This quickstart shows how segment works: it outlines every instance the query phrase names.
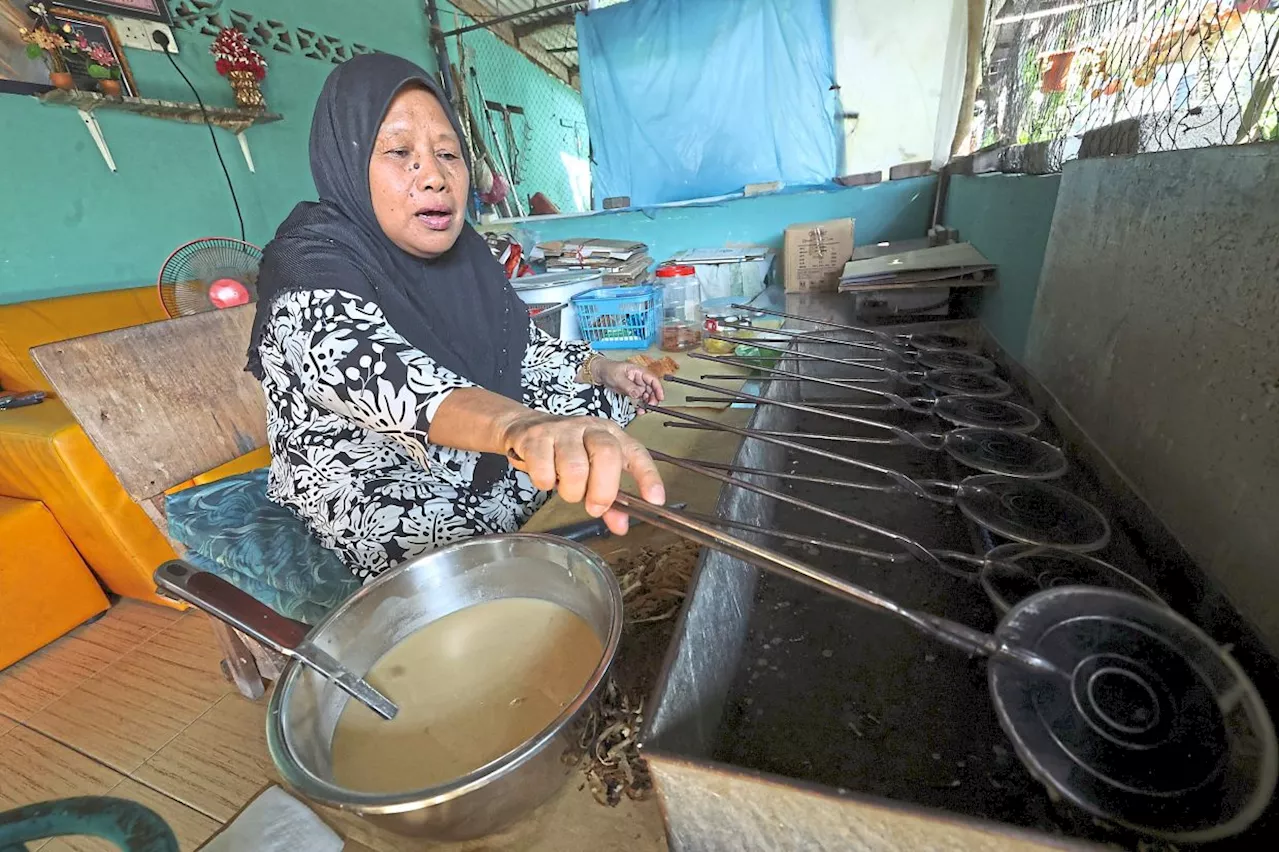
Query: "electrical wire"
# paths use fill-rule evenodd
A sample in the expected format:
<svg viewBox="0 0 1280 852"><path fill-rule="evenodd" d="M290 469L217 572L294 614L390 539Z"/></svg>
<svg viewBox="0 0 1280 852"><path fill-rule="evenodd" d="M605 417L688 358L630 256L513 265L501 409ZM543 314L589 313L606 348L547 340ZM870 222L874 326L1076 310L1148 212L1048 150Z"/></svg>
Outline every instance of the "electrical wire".
<svg viewBox="0 0 1280 852"><path fill-rule="evenodd" d="M213 126L210 122L206 108L198 92L192 83L167 50L169 40L163 32L157 31L153 33L153 40L160 45L165 56L190 89L196 100L209 133L220 166L226 180L236 213L239 224L241 242L247 242L246 231L242 213L234 186L219 146Z"/></svg>

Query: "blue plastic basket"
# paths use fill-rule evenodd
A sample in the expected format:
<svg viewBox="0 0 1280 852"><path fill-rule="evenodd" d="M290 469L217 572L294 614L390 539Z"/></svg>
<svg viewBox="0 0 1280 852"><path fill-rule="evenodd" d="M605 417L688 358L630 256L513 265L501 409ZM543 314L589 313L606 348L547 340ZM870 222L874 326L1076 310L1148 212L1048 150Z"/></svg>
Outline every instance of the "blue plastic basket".
<svg viewBox="0 0 1280 852"><path fill-rule="evenodd" d="M571 301L575 309L582 338L598 349L646 349L657 340L661 308L661 290L651 285L626 287L606 287L593 289L572 297Z"/></svg>

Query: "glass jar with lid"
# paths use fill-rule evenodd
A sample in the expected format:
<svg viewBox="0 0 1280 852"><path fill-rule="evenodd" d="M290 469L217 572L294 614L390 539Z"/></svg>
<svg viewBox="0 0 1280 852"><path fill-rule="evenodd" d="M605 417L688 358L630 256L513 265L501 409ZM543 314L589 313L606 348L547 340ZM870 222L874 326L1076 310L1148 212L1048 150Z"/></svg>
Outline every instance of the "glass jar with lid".
<svg viewBox="0 0 1280 852"><path fill-rule="evenodd" d="M684 352L695 348L700 344L702 327L701 290L695 268L689 265L671 264L660 267L655 273L658 283L663 287L663 314L660 349L671 352Z"/></svg>

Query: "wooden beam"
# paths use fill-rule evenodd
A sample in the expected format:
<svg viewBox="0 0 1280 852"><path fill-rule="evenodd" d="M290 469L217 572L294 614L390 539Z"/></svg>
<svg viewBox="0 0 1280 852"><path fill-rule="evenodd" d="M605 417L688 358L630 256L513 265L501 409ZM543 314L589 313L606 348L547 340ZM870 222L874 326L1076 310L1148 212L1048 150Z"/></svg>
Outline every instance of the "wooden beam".
<svg viewBox="0 0 1280 852"><path fill-rule="evenodd" d="M562 82L577 88L572 79L567 65L557 57L532 41L521 44L516 37L510 24L502 23L489 28L489 32L518 51L540 68ZM450 0L451 4L461 13L481 22L493 16L493 11L476 0Z"/></svg>
<svg viewBox="0 0 1280 852"><path fill-rule="evenodd" d="M563 25L573 25L576 12L571 8L566 8L557 11L552 14L514 25L512 29L516 39L520 40L547 29Z"/></svg>

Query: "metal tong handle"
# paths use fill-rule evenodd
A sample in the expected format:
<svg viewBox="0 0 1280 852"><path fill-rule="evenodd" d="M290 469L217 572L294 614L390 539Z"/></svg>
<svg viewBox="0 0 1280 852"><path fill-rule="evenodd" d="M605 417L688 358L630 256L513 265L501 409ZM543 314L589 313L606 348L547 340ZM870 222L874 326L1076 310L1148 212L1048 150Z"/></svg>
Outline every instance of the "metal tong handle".
<svg viewBox="0 0 1280 852"><path fill-rule="evenodd" d="M267 646L311 668L388 721L397 715L398 707L366 681L352 673L334 658L308 641L310 626L281 615L223 579L211 573L201 571L183 560L172 560L163 564L155 571L154 580L165 592L192 604L216 618L233 626Z"/></svg>
<svg viewBox="0 0 1280 852"><path fill-rule="evenodd" d="M937 451L942 449L945 439L941 433L913 433L894 425L875 420L863 418L830 410L802 404L770 399L762 396L741 391L731 391L695 381L674 376L668 376L666 381L672 383L720 394L732 399L776 406L795 411L812 414L846 422L888 431L901 443L925 450Z"/></svg>
<svg viewBox="0 0 1280 852"><path fill-rule="evenodd" d="M650 451L654 459L698 474L832 519L886 538L900 545L905 553L926 564L932 565L946 573L968 580L973 578L972 572L958 570L947 564L943 557L953 558L966 564L980 566L985 560L951 551L934 552L913 539L904 535L832 509L746 481L732 477L721 471L737 472L760 476L799 479L800 475L767 473L759 471L744 471L731 465L708 465L656 451ZM870 558L891 562L898 561L896 555L880 551L865 550L860 554ZM855 488L868 488L856 483L833 483Z"/></svg>
<svg viewBox="0 0 1280 852"><path fill-rule="evenodd" d="M951 620L905 608L890 599L769 549L735 537L709 524L653 504L621 491L615 499L615 505L630 515L704 546L720 551L758 568L797 580L813 588L870 608L878 609L902 619L926 634L969 653L1007 660L1041 674L1064 674L1049 661L1025 649L1009 645L996 637Z"/></svg>
<svg viewBox="0 0 1280 852"><path fill-rule="evenodd" d="M770 436L754 430L714 421L684 412L653 405L644 405L645 410L678 419L710 427L714 430L728 432L817 456L880 474L890 479L907 492L917 497L947 504L952 503L952 498L931 493L925 485L932 486L934 481L919 482L897 471L847 456L825 450L795 441Z"/></svg>
<svg viewBox="0 0 1280 852"><path fill-rule="evenodd" d="M849 380L840 380L806 376L790 371L754 365L734 358L709 356L702 353L689 353L689 358L730 366L735 366L769 375L776 376L875 395L885 399L896 407L913 413L926 415L931 413L931 405L927 400L916 398L908 399L891 392L866 386ZM732 377L740 381L742 376ZM704 374L701 378L710 378Z"/></svg>
<svg viewBox="0 0 1280 852"><path fill-rule="evenodd" d="M900 371L872 362L844 359L812 353L799 352L787 347L778 347L752 341L745 344L754 348L775 352L794 357L881 372L891 377L912 385L919 385L926 379L925 371ZM734 338L707 332L704 337L711 339L742 344L741 340Z"/></svg>
<svg viewBox="0 0 1280 852"><path fill-rule="evenodd" d="M866 334L883 341L887 344L893 346L905 346L910 344L910 338L906 335L893 335L878 329L851 325L789 313L773 309L734 304L732 308L760 314L812 323L838 329Z"/></svg>
<svg viewBox="0 0 1280 852"><path fill-rule="evenodd" d="M733 330L752 331L761 334L777 334L791 339L805 342L836 345L869 350L881 353L880 357L872 360L884 360L890 357L897 358L907 363L915 363L919 357L919 352L908 349L897 349L883 343L873 343L862 341L844 340L807 332L789 329L764 329L745 323L730 321L720 321L719 325ZM742 338L743 345L751 346L753 338ZM853 359L859 361L864 359Z"/></svg>

